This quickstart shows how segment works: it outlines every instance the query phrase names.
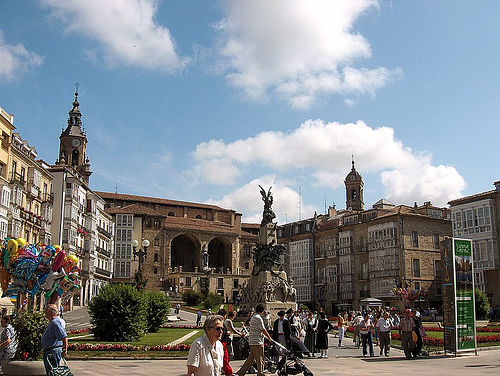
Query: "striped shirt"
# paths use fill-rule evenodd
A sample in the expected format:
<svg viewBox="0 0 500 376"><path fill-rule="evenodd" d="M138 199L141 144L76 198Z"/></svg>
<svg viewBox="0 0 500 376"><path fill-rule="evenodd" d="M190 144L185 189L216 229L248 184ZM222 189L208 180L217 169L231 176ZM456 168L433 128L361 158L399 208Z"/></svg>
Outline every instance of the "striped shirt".
<svg viewBox="0 0 500 376"><path fill-rule="evenodd" d="M249 345L263 345L264 343L264 335L262 332L265 328L263 320L260 314L256 313L252 316L252 317L250 321L249 338Z"/></svg>

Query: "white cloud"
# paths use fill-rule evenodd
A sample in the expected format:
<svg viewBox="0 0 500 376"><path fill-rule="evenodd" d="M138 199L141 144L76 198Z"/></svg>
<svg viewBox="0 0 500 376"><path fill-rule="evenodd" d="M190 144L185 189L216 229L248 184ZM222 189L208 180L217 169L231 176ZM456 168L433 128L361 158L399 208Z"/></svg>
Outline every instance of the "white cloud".
<svg viewBox="0 0 500 376"><path fill-rule="evenodd" d="M276 215L276 220L279 224L288 221L299 220L298 215L299 195L297 191L289 186L294 186L293 181L277 179L275 175L265 175L254 179L224 196L220 200L211 199L207 203L234 209L244 214L243 221L249 223L259 223L262 219L263 203L259 185L260 185L267 191L270 186L273 197L273 203L272 208ZM311 213L318 210L315 207L301 203L303 213Z"/></svg>
<svg viewBox="0 0 500 376"><path fill-rule="evenodd" d="M336 122L326 123L320 120L308 120L290 133L274 132L263 132L255 136L227 143L222 140L214 140L198 144L193 154L196 166L196 176L212 184L231 185L251 172L252 168L258 171L270 171L283 176L302 174L314 185L334 188L342 185L346 174L346 167L350 165L351 154L354 154L357 167L363 173L379 174L388 198L397 203L406 203L416 201L431 201L438 205L445 205L448 200L460 196L460 192L465 188L465 181L455 168L450 166L434 166L430 154L412 151L394 136L394 129L387 127L372 128L361 121L354 123L341 124Z"/></svg>
<svg viewBox="0 0 500 376"><path fill-rule="evenodd" d="M87 48L86 55L94 60L102 53L102 59L110 64L123 64L153 70L162 70L168 72L183 68L188 59L178 56L175 50L175 43L168 29L155 23L154 18L157 10L158 0L87 0L83 1L77 0L41 0L43 4L51 8L53 19L63 22L67 32L88 37L98 42L98 52Z"/></svg>
<svg viewBox="0 0 500 376"><path fill-rule="evenodd" d="M41 65L44 58L33 52L29 52L22 44L10 45L5 42L2 30L0 30L0 80L10 80L15 79L18 75L23 73L31 67Z"/></svg>
<svg viewBox="0 0 500 376"><path fill-rule="evenodd" d="M236 1L228 0L222 2L226 17L217 25L222 35L219 52L225 61L227 77L232 84L241 89L252 99L261 99L271 92L277 94L295 108L308 108L321 94L374 94L375 90L385 85L402 72L398 69L392 70L382 67L372 69L355 67L356 62L371 56L370 46L363 36L353 30L355 21L367 10L378 5L377 0L258 0Z"/></svg>

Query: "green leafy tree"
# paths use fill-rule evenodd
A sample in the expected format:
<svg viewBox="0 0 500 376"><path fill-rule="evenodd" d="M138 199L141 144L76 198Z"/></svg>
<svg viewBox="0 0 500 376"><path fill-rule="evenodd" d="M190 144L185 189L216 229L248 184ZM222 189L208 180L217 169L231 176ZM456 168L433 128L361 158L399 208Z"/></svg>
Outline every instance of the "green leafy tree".
<svg viewBox="0 0 500 376"><path fill-rule="evenodd" d="M34 312L26 311L13 320L12 324L15 330L18 343L16 358L24 360L37 360L41 358L42 354L41 338L49 323L42 312Z"/></svg>
<svg viewBox="0 0 500 376"><path fill-rule="evenodd" d="M107 285L100 289L99 293L93 298L89 304L89 311L95 339L99 340L114 341L126 341L137 340L144 334L147 327L147 304L145 295L134 286L123 284L112 284Z"/></svg>
<svg viewBox="0 0 500 376"><path fill-rule="evenodd" d="M146 291L145 294L148 308L147 309L147 324L149 332L157 332L161 326L166 320L171 306L170 299L163 293L159 291Z"/></svg>
<svg viewBox="0 0 500 376"><path fill-rule="evenodd" d="M189 307L190 306L198 306L201 302L203 298L203 297L199 292L192 290L188 291L183 293L183 299Z"/></svg>
<svg viewBox="0 0 500 376"><path fill-rule="evenodd" d="M487 314L490 308L490 303L486 293L478 289L475 289L475 301L476 319L485 319L487 318Z"/></svg>
<svg viewBox="0 0 500 376"><path fill-rule="evenodd" d="M203 302L203 306L207 309L213 309L217 308L221 305L223 301L223 297L220 295L209 292Z"/></svg>

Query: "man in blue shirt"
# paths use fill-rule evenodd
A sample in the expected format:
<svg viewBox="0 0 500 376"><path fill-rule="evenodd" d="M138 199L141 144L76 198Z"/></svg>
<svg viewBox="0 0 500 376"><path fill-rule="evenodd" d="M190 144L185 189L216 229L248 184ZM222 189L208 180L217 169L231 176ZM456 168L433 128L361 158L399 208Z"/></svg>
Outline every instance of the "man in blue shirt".
<svg viewBox="0 0 500 376"><path fill-rule="evenodd" d="M47 375L49 374L51 367L57 367L62 357L66 357L68 345L67 333L64 328L64 324L59 316L59 310L55 304L49 304L46 308L45 313L46 317L50 322L45 332L42 337L41 342L43 350L43 359Z"/></svg>

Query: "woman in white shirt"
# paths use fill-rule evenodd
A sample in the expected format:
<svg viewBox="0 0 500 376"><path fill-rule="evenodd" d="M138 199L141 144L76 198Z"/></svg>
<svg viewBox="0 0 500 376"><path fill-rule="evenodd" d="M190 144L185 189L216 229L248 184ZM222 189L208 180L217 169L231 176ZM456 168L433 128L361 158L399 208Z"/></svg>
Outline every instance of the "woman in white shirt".
<svg viewBox="0 0 500 376"><path fill-rule="evenodd" d="M204 325L205 335L199 338L192 343L188 356L187 365L187 376L220 376L223 363L223 346L220 340L224 329L223 325L224 319L221 315L213 315L206 318Z"/></svg>

